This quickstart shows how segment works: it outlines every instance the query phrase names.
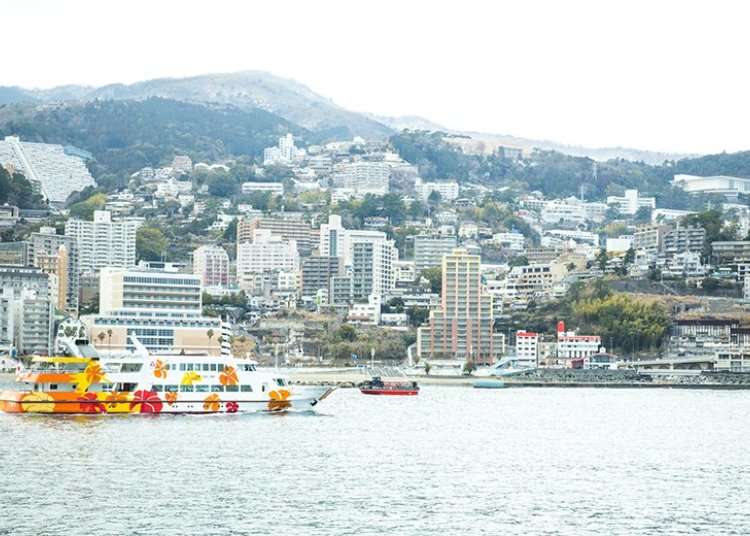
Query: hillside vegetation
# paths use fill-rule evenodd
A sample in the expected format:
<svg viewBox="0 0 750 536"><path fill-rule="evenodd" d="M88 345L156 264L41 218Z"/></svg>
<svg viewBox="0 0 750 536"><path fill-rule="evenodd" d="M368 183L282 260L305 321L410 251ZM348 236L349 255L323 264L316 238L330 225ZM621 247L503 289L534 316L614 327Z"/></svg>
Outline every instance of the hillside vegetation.
<svg viewBox="0 0 750 536"><path fill-rule="evenodd" d="M291 132L297 135L305 133L303 129L269 112L261 110L242 110L235 108L218 108L158 98L137 101L93 101L88 103L38 107L24 106L8 106L0 108L0 136L12 134L29 141L75 145L92 153L96 157L91 170L100 185L107 187L123 183L129 174L145 166L156 166L168 163L175 154L187 154L195 160L217 161L235 155L259 156L264 147L275 144L278 136Z"/></svg>

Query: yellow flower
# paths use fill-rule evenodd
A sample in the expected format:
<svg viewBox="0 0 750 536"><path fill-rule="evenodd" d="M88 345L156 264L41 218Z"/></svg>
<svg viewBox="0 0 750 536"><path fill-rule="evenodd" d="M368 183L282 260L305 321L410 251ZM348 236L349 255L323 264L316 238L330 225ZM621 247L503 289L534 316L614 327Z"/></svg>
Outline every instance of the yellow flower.
<svg viewBox="0 0 750 536"><path fill-rule="evenodd" d="M26 394L22 397L21 406L25 412L38 413L53 413L55 408L54 398L50 394L42 392L33 392Z"/></svg>
<svg viewBox="0 0 750 536"><path fill-rule="evenodd" d="M193 385L193 383L202 381L202 376L196 372L190 371L185 373L182 377L181 382L182 385Z"/></svg>

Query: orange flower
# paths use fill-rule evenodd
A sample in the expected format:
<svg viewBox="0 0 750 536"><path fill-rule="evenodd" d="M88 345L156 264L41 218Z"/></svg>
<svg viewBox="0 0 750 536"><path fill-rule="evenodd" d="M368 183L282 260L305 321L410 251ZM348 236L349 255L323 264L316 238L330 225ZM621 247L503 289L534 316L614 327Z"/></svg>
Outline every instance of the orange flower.
<svg viewBox="0 0 750 536"><path fill-rule="evenodd" d="M104 377L104 373L99 363L91 361L88 365L85 370L85 377L89 385L100 382Z"/></svg>
<svg viewBox="0 0 750 536"><path fill-rule="evenodd" d="M167 403L171 406L176 402L178 397L178 393L176 392L167 392L165 395L165 399Z"/></svg>
<svg viewBox="0 0 750 536"><path fill-rule="evenodd" d="M228 365L224 370L219 376L219 380L222 385L237 385L239 382L237 372L235 368Z"/></svg>
<svg viewBox="0 0 750 536"><path fill-rule="evenodd" d="M153 373L156 378L162 378L162 379L167 377L167 371L166 364L161 360L157 359L154 365L154 369Z"/></svg>
<svg viewBox="0 0 750 536"><path fill-rule="evenodd" d="M108 410L126 411L130 408L128 407L129 399L127 393L123 393L113 392L108 395L105 400L106 404Z"/></svg>
<svg viewBox="0 0 750 536"><path fill-rule="evenodd" d="M270 392L269 395L270 399L268 405L268 409L271 411L280 411L291 407L291 402L288 401L288 399L291 394L289 390L283 389L279 389Z"/></svg>
<svg viewBox="0 0 750 536"><path fill-rule="evenodd" d="M208 411L215 412L219 411L221 402L220 397L217 393L212 393L211 395L207 396L204 400L203 406L204 410Z"/></svg>

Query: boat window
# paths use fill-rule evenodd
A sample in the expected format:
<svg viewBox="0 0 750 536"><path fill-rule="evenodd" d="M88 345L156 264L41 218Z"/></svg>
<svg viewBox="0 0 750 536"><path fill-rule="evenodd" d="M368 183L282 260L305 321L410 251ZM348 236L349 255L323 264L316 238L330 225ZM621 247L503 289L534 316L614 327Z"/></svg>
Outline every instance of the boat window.
<svg viewBox="0 0 750 536"><path fill-rule="evenodd" d="M227 392L235 392L239 391L239 386L237 385L226 385L225 388Z"/></svg>
<svg viewBox="0 0 750 536"><path fill-rule="evenodd" d="M224 364L217 364L217 371L219 372L223 372L225 367L224 368Z"/></svg>
<svg viewBox="0 0 750 536"><path fill-rule="evenodd" d="M214 392L223 392L224 390L224 386L222 385L212 385L211 387L211 391Z"/></svg>
<svg viewBox="0 0 750 536"><path fill-rule="evenodd" d="M202 366L202 370L205 371L209 371L209 365L208 363L204 363Z"/></svg>
<svg viewBox="0 0 750 536"><path fill-rule="evenodd" d="M155 392L162 392L164 388L164 386L162 385L152 385L152 391Z"/></svg>
<svg viewBox="0 0 750 536"><path fill-rule="evenodd" d="M277 385L282 387L285 386L285 381L281 378L276 378L275 380Z"/></svg>
<svg viewBox="0 0 750 536"><path fill-rule="evenodd" d="M208 392L209 390L209 386L207 385L199 385L195 386L195 391L198 392Z"/></svg>
<svg viewBox="0 0 750 536"><path fill-rule="evenodd" d="M166 392L170 392L174 393L178 391L178 386L176 385L165 385L164 387L164 391Z"/></svg>
<svg viewBox="0 0 750 536"><path fill-rule="evenodd" d="M142 363L123 363L121 371L124 372L138 372L140 371L142 367Z"/></svg>
<svg viewBox="0 0 750 536"><path fill-rule="evenodd" d="M263 383L262 386L262 390L264 393L267 389L268 385L267 383Z"/></svg>
<svg viewBox="0 0 750 536"><path fill-rule="evenodd" d="M121 390L125 392L134 392L137 386L137 383L124 383L122 384L122 388Z"/></svg>
<svg viewBox="0 0 750 536"><path fill-rule="evenodd" d="M252 386L250 385L244 384L242 385L241 386L241 391L244 392L252 392Z"/></svg>
<svg viewBox="0 0 750 536"><path fill-rule="evenodd" d="M57 390L58 388L57 384L50 384L49 387L50 390Z"/></svg>
<svg viewBox="0 0 750 536"><path fill-rule="evenodd" d="M183 392L193 392L193 386L191 385L180 385L180 391Z"/></svg>
<svg viewBox="0 0 750 536"><path fill-rule="evenodd" d="M181 371L185 371L186 369L186 364L184 363L180 363L179 366L179 370Z"/></svg>
<svg viewBox="0 0 750 536"><path fill-rule="evenodd" d="M216 371L217 369L217 365L215 363L211 363L210 366L210 371Z"/></svg>
<svg viewBox="0 0 750 536"><path fill-rule="evenodd" d="M114 387L110 384L102 384L100 385L101 391L107 392L112 391L112 387Z"/></svg>
<svg viewBox="0 0 750 536"><path fill-rule="evenodd" d="M188 363L186 366L187 371L193 371L193 366L195 366L191 363Z"/></svg>

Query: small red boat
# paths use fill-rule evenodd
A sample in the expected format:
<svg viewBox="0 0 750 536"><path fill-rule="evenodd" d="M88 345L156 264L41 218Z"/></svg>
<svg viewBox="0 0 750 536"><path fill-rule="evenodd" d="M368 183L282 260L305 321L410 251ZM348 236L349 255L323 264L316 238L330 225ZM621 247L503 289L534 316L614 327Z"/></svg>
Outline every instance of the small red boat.
<svg viewBox="0 0 750 536"><path fill-rule="evenodd" d="M417 382L405 380L403 381L391 381L385 382L379 377L373 377L372 379L362 383L359 387L362 394L373 395L385 395L408 396L413 396L418 395L420 389Z"/></svg>

